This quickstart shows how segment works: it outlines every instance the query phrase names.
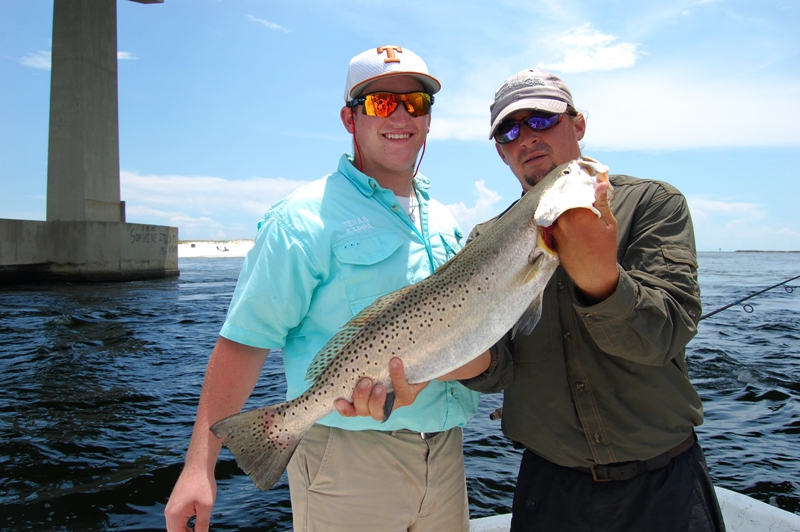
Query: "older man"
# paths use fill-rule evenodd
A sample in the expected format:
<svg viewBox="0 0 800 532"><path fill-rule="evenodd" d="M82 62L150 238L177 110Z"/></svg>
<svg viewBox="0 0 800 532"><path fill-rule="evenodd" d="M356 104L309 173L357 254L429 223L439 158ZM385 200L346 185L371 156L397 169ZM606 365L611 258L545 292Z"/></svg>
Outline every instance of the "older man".
<svg viewBox="0 0 800 532"><path fill-rule="evenodd" d="M662 182L612 174L614 196L610 206L604 194L595 202L601 217L585 209L570 210L558 219L554 233L561 264L544 291L542 317L531 335L508 336L492 349L489 370L463 383L479 391L504 391L503 432L524 450L513 504L512 531L719 531L725 528L704 458L693 429L703 422L702 403L688 376L684 347L696 333L700 304L693 227L685 198L674 187ZM550 170L579 156L587 120L575 109L570 91L560 78L543 70L525 70L509 78L496 93L491 109L491 135L498 153L521 184L523 194L536 185ZM491 222L475 228L476 236Z"/></svg>
<svg viewBox="0 0 800 532"><path fill-rule="evenodd" d="M313 358L342 325L378 297L426 278L462 247L462 234L446 207L428 197L429 181L417 171L430 123L433 96L441 87L418 55L397 45L369 49L350 60L340 120L353 138L354 154L341 156L336 172L299 190L272 207L262 219L253 250L246 257L220 337L209 362L186 463L165 510L169 531L183 531L190 516L197 515L196 531L207 530L215 493L214 467L221 444L208 430L213 423L240 410L252 391L270 349L282 348L288 388L287 399L298 397L309 385L304 376ZM363 418L346 418L334 413L322 419L304 436L288 467L295 531L414 531L469 530L469 521L460 429L477 411L478 394L453 381L435 383L412 390L419 393L416 403L393 414L385 423Z"/></svg>

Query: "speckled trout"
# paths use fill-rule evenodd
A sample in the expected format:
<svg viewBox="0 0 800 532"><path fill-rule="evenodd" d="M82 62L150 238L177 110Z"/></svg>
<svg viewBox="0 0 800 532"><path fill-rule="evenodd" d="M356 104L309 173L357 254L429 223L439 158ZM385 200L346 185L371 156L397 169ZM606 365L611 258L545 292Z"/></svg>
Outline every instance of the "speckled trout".
<svg viewBox="0 0 800 532"><path fill-rule="evenodd" d="M392 390L388 364L393 356L402 358L408 382L415 383L429 381L460 367L484 352L510 330L529 333L540 319L542 292L560 262L549 237L553 224L560 214L572 208L588 208L600 214L593 206L596 188L608 180L608 168L592 159L583 157L553 170L498 220L428 278L380 298L346 323L315 357L305 376L312 384L307 391L293 400L233 415L214 424L210 429L233 453L238 464L263 491L278 481L300 440L316 421L335 410L334 401L339 398L352 399L352 393L361 378L368 377Z"/></svg>

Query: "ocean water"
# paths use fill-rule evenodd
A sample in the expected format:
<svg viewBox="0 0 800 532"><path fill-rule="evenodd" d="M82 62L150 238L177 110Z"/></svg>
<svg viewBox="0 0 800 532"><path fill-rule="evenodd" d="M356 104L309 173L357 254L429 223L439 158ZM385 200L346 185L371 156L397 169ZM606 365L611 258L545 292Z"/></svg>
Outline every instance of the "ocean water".
<svg viewBox="0 0 800 532"><path fill-rule="evenodd" d="M163 530L163 508L182 466L207 360L225 315L242 258L200 259L181 259L181 277L174 279L99 285L74 284L0 287L0 530ZM699 335L689 344L688 357L692 379L703 398L707 420L698 430L715 484L749 495L800 515L800 290L791 293L792 282L751 299L751 314L736 306L701 321ZM485 395L478 415L465 428L465 452L471 512L474 518L509 511L519 456L488 416L500 403L500 395ZM800 253L700 253L700 277L705 314L800 273ZM212 518L214 530L291 530L291 512L285 476L273 489L261 493L237 467L225 449L217 466L218 496ZM249 407L280 401L285 396L280 352L271 354Z"/></svg>

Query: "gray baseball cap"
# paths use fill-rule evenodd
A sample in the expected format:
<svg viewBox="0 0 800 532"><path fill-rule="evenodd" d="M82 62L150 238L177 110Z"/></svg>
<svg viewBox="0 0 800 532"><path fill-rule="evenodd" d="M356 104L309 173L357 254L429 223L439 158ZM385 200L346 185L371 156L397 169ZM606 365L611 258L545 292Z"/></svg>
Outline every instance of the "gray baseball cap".
<svg viewBox="0 0 800 532"><path fill-rule="evenodd" d="M540 69L527 69L516 74L507 79L496 92L494 101L490 107L491 119L490 140L493 136L496 128L508 115L523 109L538 110L555 113L564 113L569 105L574 108L571 94L567 86L558 76Z"/></svg>

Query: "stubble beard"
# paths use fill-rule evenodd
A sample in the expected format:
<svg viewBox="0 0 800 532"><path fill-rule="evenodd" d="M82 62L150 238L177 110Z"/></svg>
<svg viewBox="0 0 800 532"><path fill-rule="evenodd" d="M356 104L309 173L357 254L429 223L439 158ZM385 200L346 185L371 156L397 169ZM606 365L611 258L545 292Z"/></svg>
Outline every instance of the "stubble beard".
<svg viewBox="0 0 800 532"><path fill-rule="evenodd" d="M553 170L558 166L553 163L550 168L542 172L537 172L525 175L524 178L527 184L532 188L545 177Z"/></svg>

